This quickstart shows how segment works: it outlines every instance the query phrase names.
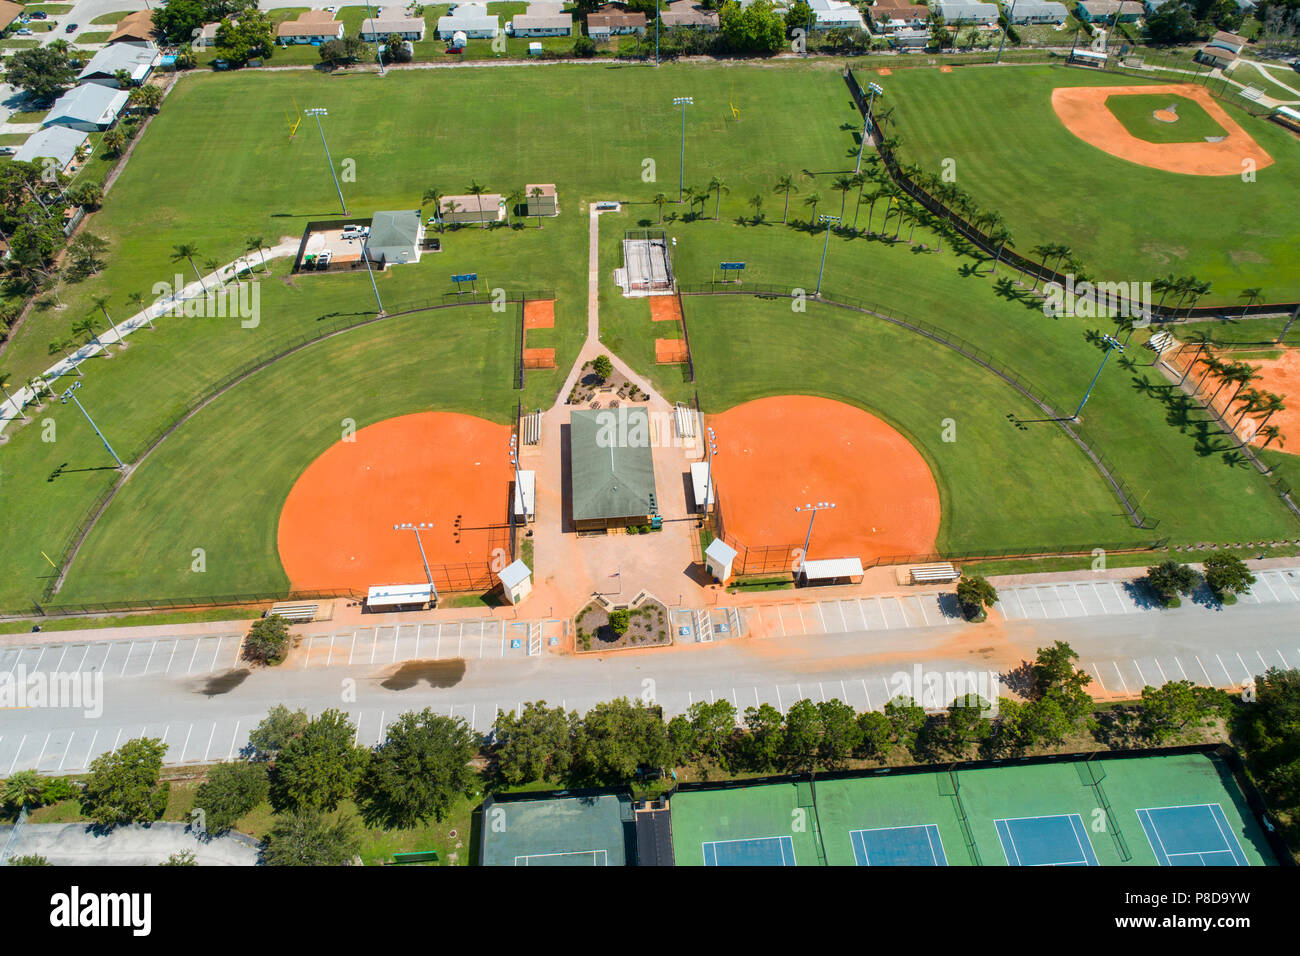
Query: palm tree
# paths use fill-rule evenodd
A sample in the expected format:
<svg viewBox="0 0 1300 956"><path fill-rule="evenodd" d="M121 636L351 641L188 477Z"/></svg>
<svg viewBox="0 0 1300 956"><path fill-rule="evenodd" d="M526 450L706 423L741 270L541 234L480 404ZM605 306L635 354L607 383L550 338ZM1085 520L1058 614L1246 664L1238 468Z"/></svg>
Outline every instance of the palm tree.
<svg viewBox="0 0 1300 956"><path fill-rule="evenodd" d="M1205 282L1197 282L1191 287L1190 292L1192 299L1191 304L1188 309L1187 316L1190 317L1190 313L1197 305L1199 298L1209 293L1212 288L1212 282L1207 281Z"/></svg>
<svg viewBox="0 0 1300 956"><path fill-rule="evenodd" d="M1276 341L1277 345L1284 342L1292 326L1300 315L1300 305L1292 313Z"/></svg>
<svg viewBox="0 0 1300 956"><path fill-rule="evenodd" d="M1238 386L1231 397L1224 409L1231 407L1245 386L1260 378L1262 374L1259 368L1243 362L1239 366L1234 379Z"/></svg>
<svg viewBox="0 0 1300 956"><path fill-rule="evenodd" d="M92 319L88 317L74 323L71 327L71 330L74 335L86 337L86 344L93 344L101 350L107 352L98 338L96 327Z"/></svg>
<svg viewBox="0 0 1300 956"><path fill-rule="evenodd" d="M664 192L658 192L651 201L658 206L659 212L659 222L662 223L663 219L663 206L671 200Z"/></svg>
<svg viewBox="0 0 1300 956"><path fill-rule="evenodd" d="M538 229L542 228L541 205L540 201L544 194L543 191L539 185L535 185L530 192L530 198L537 203L538 213Z"/></svg>
<svg viewBox="0 0 1300 956"><path fill-rule="evenodd" d="M0 372L0 391L14 408L21 421L25 423L28 419L23 410L22 406L17 403L9 392L8 388L10 376L9 373Z"/></svg>
<svg viewBox="0 0 1300 956"><path fill-rule="evenodd" d="M720 197L723 192L730 192L729 188L722 180L717 177L712 177L706 189L715 194L715 221L718 220L720 213Z"/></svg>
<svg viewBox="0 0 1300 956"><path fill-rule="evenodd" d="M1199 391L1206 379L1212 375L1216 376L1222 374L1227 368L1227 363L1213 354L1207 346L1205 350L1203 361L1206 367L1206 371L1198 381L1195 390Z"/></svg>
<svg viewBox="0 0 1300 956"><path fill-rule="evenodd" d="M914 219L912 208L912 204L905 199L901 199L899 203L898 218L895 236L893 237L894 241L898 240L901 234L901 228L905 221Z"/></svg>
<svg viewBox="0 0 1300 956"><path fill-rule="evenodd" d="M1240 400L1242 411L1233 426L1233 430L1240 426L1242 420L1246 414L1261 410L1264 405L1264 393L1252 388L1245 390ZM1229 402L1229 407L1234 403Z"/></svg>
<svg viewBox="0 0 1300 956"><path fill-rule="evenodd" d="M885 190L881 187L877 187L870 192L865 194L859 201L859 209L863 202L867 203L869 207L869 211L867 227L867 235L871 234L871 225L875 203L886 195ZM855 229L857 221L857 213L855 210Z"/></svg>
<svg viewBox="0 0 1300 956"><path fill-rule="evenodd" d="M267 272L264 251L265 240L263 236L249 236L246 241L246 252L257 251L260 258L263 272Z"/></svg>
<svg viewBox="0 0 1300 956"><path fill-rule="evenodd" d="M198 255L198 248L192 244L184 243L182 244L174 245L171 260L174 263L184 259L188 261L196 275L205 294L207 290L202 277L194 262L194 256Z"/></svg>
<svg viewBox="0 0 1300 956"><path fill-rule="evenodd" d="M421 208L432 202L439 232L443 232L443 226L442 207L444 195L438 187L430 187L425 190L422 197Z"/></svg>
<svg viewBox="0 0 1300 956"><path fill-rule="evenodd" d="M125 348L126 344L124 338L107 311L106 307L110 297L105 294L100 294L92 297L92 303L95 307L99 308L117 336L118 340L119 348Z"/></svg>
<svg viewBox="0 0 1300 956"><path fill-rule="evenodd" d="M842 193L842 201L840 218L843 219L847 196L847 192L854 188L854 184L852 178L847 176L840 176L834 180L831 188Z"/></svg>
<svg viewBox="0 0 1300 956"><path fill-rule="evenodd" d="M482 196L486 192L486 188L475 179L466 189L467 193L476 197L478 202L478 210L481 228L486 228L486 222L483 218Z"/></svg>
<svg viewBox="0 0 1300 956"><path fill-rule="evenodd" d="M1212 408L1215 399L1226 385L1240 381L1244 369L1249 367L1242 363L1229 361L1221 363L1217 376L1220 380L1219 385L1209 400L1209 404Z"/></svg>
<svg viewBox="0 0 1300 956"><path fill-rule="evenodd" d="M463 207L453 199L444 198L443 203L443 210L448 216L453 215ZM439 228L441 232L444 217L439 214Z"/></svg>
<svg viewBox="0 0 1300 956"><path fill-rule="evenodd" d="M69 346L76 346L76 341L68 339L57 339L49 343L49 354L53 355L61 352L68 360L71 364L75 373L80 377L84 374L79 367L79 362L69 350Z"/></svg>
<svg viewBox="0 0 1300 956"><path fill-rule="evenodd" d="M688 218L694 218L694 208L699 195L695 187L691 186L683 186L681 195L682 197L681 202L688 206Z"/></svg>
<svg viewBox="0 0 1300 956"><path fill-rule="evenodd" d="M1261 423L1261 428L1268 423L1269 419L1277 412L1284 411L1287 407L1284 401L1285 396L1265 391L1263 394L1262 402L1258 410L1264 412L1265 416Z"/></svg>
<svg viewBox="0 0 1300 956"><path fill-rule="evenodd" d="M1245 316L1250 306L1259 300L1263 296L1262 289L1256 287L1252 287L1243 290L1238 297L1246 300L1242 315Z"/></svg>
<svg viewBox="0 0 1300 956"><path fill-rule="evenodd" d="M1168 273L1164 278L1158 279L1153 282L1153 290L1161 292L1161 297L1156 307L1155 311L1159 313L1163 306L1166 296L1171 292L1176 292L1178 287L1179 279L1173 273Z"/></svg>
<svg viewBox="0 0 1300 956"><path fill-rule="evenodd" d="M507 226L511 227L511 214L513 209L518 205L522 203L525 197L524 191L520 188L516 188L509 193L506 198L507 208Z"/></svg>
<svg viewBox="0 0 1300 956"><path fill-rule="evenodd" d="M1199 360L1202 353L1207 346L1210 340L1210 336L1208 332L1202 330L1198 330L1188 335L1188 340L1195 340L1198 344L1198 348L1196 354L1186 368L1178 384L1181 386L1188 376Z"/></svg>
<svg viewBox="0 0 1300 956"><path fill-rule="evenodd" d="M810 222L816 224L816 210L822 198L819 193L814 192L805 199L803 205L811 207L811 213Z"/></svg>
<svg viewBox="0 0 1300 956"><path fill-rule="evenodd" d="M40 411L43 407L41 400L44 395L52 391L44 379L38 376L33 376L27 380L26 385L32 394L32 400L35 407L36 411Z"/></svg>
<svg viewBox="0 0 1300 956"><path fill-rule="evenodd" d="M143 293L137 291L133 291L127 295L127 301L135 310L135 314L143 314L151 330L154 330L152 318L146 305L146 299Z"/></svg>
<svg viewBox="0 0 1300 956"><path fill-rule="evenodd" d="M1067 245L1059 244L1054 246L1053 252L1057 257L1056 264L1052 271L1059 276L1062 263L1067 259L1073 260L1073 250Z"/></svg>
<svg viewBox="0 0 1300 956"><path fill-rule="evenodd" d="M206 258L204 261L205 270L216 275L220 288L224 288L224 278L221 272L221 263L217 260L213 258Z"/></svg>
<svg viewBox="0 0 1300 956"><path fill-rule="evenodd" d="M792 176L788 174L783 174L776 182L773 192L784 192L784 203L782 224L788 223L788 208L790 192L799 190Z"/></svg>
<svg viewBox="0 0 1300 956"><path fill-rule="evenodd" d="M690 190L689 201L692 211L692 215L697 218L703 216L705 206L709 197L710 192L707 186L703 187L698 187ZM699 211L695 213L694 208L698 203Z"/></svg>
<svg viewBox="0 0 1300 956"><path fill-rule="evenodd" d="M1012 235L1006 227L999 222L994 227L994 231L990 234L989 239L995 246L995 254L993 264L992 273L996 274L1001 255L1005 248L1012 240Z"/></svg>
<svg viewBox="0 0 1300 956"><path fill-rule="evenodd" d="M753 221L756 225L762 221L762 208L764 201L764 196L760 193L755 195L747 202L754 208L755 212Z"/></svg>
<svg viewBox="0 0 1300 956"><path fill-rule="evenodd" d="M39 805L44 784L36 770L22 770L11 774L3 787L3 799L5 803L22 809Z"/></svg>
<svg viewBox="0 0 1300 956"><path fill-rule="evenodd" d="M1031 256L1036 258L1045 265L1048 258L1055 253L1053 244L1040 244L1032 247L1029 251ZM1037 269L1031 291L1036 291L1040 280L1043 277Z"/></svg>

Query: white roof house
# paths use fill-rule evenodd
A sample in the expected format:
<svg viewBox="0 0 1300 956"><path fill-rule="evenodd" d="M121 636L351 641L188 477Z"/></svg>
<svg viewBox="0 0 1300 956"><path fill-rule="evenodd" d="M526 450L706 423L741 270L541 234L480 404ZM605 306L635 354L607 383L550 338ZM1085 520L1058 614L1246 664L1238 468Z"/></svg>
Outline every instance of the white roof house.
<svg viewBox="0 0 1300 956"><path fill-rule="evenodd" d="M455 6L448 15L439 18L437 26L437 34L440 39L451 40L456 32L463 32L467 38L494 38L499 31L499 17L488 14L486 5L478 3L463 3Z"/></svg>
<svg viewBox="0 0 1300 956"><path fill-rule="evenodd" d="M971 23L984 25L996 23L998 19L998 9L996 5L991 3L967 2L963 0L940 0L935 6L947 25L952 25L960 23Z"/></svg>
<svg viewBox="0 0 1300 956"><path fill-rule="evenodd" d="M18 148L12 157L14 161L37 162L45 158L51 158L56 161L60 170L64 170L74 158L77 150L88 141L88 134L83 131L71 129L61 126L52 126L38 131L30 136L22 146Z"/></svg>
<svg viewBox="0 0 1300 956"><path fill-rule="evenodd" d="M1069 14L1065 4L1048 0L1005 0L1003 6L1013 24L1023 24L1064 23Z"/></svg>
<svg viewBox="0 0 1300 956"><path fill-rule="evenodd" d="M814 28L819 30L836 29L866 29L865 21L854 4L840 0L809 0L809 4L814 12L815 16Z"/></svg>
<svg viewBox="0 0 1300 956"><path fill-rule="evenodd" d="M77 77L77 83L93 83L116 88L120 86L117 77L118 70L129 73L132 85L138 85L146 80L159 60L159 50L153 43L146 42L139 44L116 44L105 47L96 52Z"/></svg>
<svg viewBox="0 0 1300 956"><path fill-rule="evenodd" d="M372 262L382 262L386 264L400 264L419 261L421 247L424 237L424 227L419 210L377 211L372 220L370 233L365 242L365 253Z"/></svg>
<svg viewBox="0 0 1300 956"><path fill-rule="evenodd" d="M526 13L515 15L512 20L513 36L520 37L547 36L572 36L573 16L562 12L562 3L531 3L526 9Z"/></svg>
<svg viewBox="0 0 1300 956"><path fill-rule="evenodd" d="M424 40L426 28L424 19L420 17L410 17L397 8L381 8L375 18L367 18L362 21L360 33L361 39L367 42L381 42L389 35L396 34L404 40L415 42Z"/></svg>
<svg viewBox="0 0 1300 956"><path fill-rule="evenodd" d="M60 126L87 131L104 130L113 125L128 100L128 92L93 83L89 83L76 87L63 94L54 104L42 124L43 127Z"/></svg>

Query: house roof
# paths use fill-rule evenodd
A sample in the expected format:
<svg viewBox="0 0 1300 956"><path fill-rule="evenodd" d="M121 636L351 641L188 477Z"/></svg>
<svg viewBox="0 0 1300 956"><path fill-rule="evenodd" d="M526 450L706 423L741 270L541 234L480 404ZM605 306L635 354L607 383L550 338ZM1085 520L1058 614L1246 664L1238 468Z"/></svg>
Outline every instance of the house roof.
<svg viewBox="0 0 1300 956"><path fill-rule="evenodd" d="M1040 15L1047 15L1060 16L1062 20L1068 15L1068 11L1064 4L1050 0L1016 0L1014 7L1014 13L1017 19L1028 16ZM1007 13L1012 12L1012 5L1006 4Z"/></svg>
<svg viewBox="0 0 1300 956"><path fill-rule="evenodd" d="M930 11L927 6L919 4L898 4L885 7L878 3L871 10L873 18L876 22L895 20L911 20L918 19L923 21L928 18Z"/></svg>
<svg viewBox="0 0 1300 956"><path fill-rule="evenodd" d="M719 26L720 21L718 12L705 9L693 0L676 0L666 4L660 14L660 18L666 26L708 26L715 27Z"/></svg>
<svg viewBox="0 0 1300 956"><path fill-rule="evenodd" d="M314 18L308 19L305 14L296 20L282 22L277 28L277 37L326 36L337 36L342 25L340 21L334 20L332 14L327 14L327 18Z"/></svg>
<svg viewBox="0 0 1300 956"><path fill-rule="evenodd" d="M152 11L147 10L130 13L120 21L110 36L109 44L124 40L146 40L151 38L153 31Z"/></svg>
<svg viewBox="0 0 1300 956"><path fill-rule="evenodd" d="M533 198L532 194L534 189L539 189L543 197L554 197L558 194L555 184L526 184L524 188L525 197L530 199Z"/></svg>
<svg viewBox="0 0 1300 956"><path fill-rule="evenodd" d="M645 407L624 407L618 409L573 411L570 423L570 462L572 513L575 521L630 518L654 514L658 512L648 413Z"/></svg>
<svg viewBox="0 0 1300 956"><path fill-rule="evenodd" d="M804 560L801 570L807 580L826 580L847 577L861 577L865 573L860 559L856 557L818 560Z"/></svg>
<svg viewBox="0 0 1300 956"><path fill-rule="evenodd" d="M1209 45L1214 46L1221 46L1238 53L1246 44L1246 40L1240 36L1229 32L1221 31L1217 31L1209 41Z"/></svg>
<svg viewBox="0 0 1300 956"><path fill-rule="evenodd" d="M6 28L10 25L23 13L24 9L23 5L5 0L0 0L0 31Z"/></svg>
<svg viewBox="0 0 1300 956"><path fill-rule="evenodd" d="M123 70L131 74L134 79L142 78L155 63L159 53L158 48L151 42L147 42L142 46L127 44L111 45L98 50L78 76L79 82L95 76L113 76L119 70Z"/></svg>
<svg viewBox="0 0 1300 956"><path fill-rule="evenodd" d="M513 588L527 580L531 573L529 567L521 560L516 560L499 572L499 579L507 589Z"/></svg>
<svg viewBox="0 0 1300 956"><path fill-rule="evenodd" d="M443 210L447 209L449 203L455 203L457 211L478 211L481 205L482 210L486 212L497 209L503 201L501 194L493 194L485 193L480 196L475 196L471 194L461 195L447 195L442 197Z"/></svg>
<svg viewBox="0 0 1300 956"><path fill-rule="evenodd" d="M75 156L76 150L88 140L88 135L85 131L75 130L60 126L53 126L38 131L30 136L22 146L18 148L13 156L14 161L34 162L43 157L53 158L64 168Z"/></svg>
<svg viewBox="0 0 1300 956"><path fill-rule="evenodd" d="M1079 0L1079 6L1091 15L1113 15L1118 10L1123 16L1128 14L1141 15L1144 11L1142 5L1134 0L1092 0Z"/></svg>
<svg viewBox="0 0 1300 956"><path fill-rule="evenodd" d="M631 27L644 27L647 23L645 14L639 12L633 13L612 11L588 14L587 22L589 29L593 26L618 27L624 26Z"/></svg>
<svg viewBox="0 0 1300 956"><path fill-rule="evenodd" d="M379 34L421 32L425 27L424 19L403 16L399 14L390 15L382 10L379 17L363 19L360 32Z"/></svg>
<svg viewBox="0 0 1300 956"><path fill-rule="evenodd" d="M967 2L967 0L941 0L936 4L938 10L947 20L955 16L960 17L967 17L996 18L999 10L995 4L978 2Z"/></svg>
<svg viewBox="0 0 1300 956"><path fill-rule="evenodd" d="M714 538L705 551L706 558L707 557L724 564L734 560L738 553L735 549L728 545L721 538Z"/></svg>
<svg viewBox="0 0 1300 956"><path fill-rule="evenodd" d="M44 126L57 125L60 119L104 125L111 123L127 103L128 92L96 84L84 84L70 90L59 97L48 114Z"/></svg>
<svg viewBox="0 0 1300 956"><path fill-rule="evenodd" d="M399 246L414 246L419 243L420 221L420 210L404 210L402 211L381 211L375 213L371 223L371 230L366 243L367 248L373 246L379 248Z"/></svg>
<svg viewBox="0 0 1300 956"><path fill-rule="evenodd" d="M523 29L540 29L571 28L574 20L570 14L560 13L529 13L516 15L511 19L516 32ZM530 12L535 7L529 7Z"/></svg>

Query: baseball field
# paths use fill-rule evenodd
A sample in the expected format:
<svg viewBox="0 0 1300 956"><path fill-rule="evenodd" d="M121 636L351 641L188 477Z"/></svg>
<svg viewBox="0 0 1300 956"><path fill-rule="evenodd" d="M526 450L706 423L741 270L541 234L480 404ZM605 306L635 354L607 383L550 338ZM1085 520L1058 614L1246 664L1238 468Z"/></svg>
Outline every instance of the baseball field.
<svg viewBox="0 0 1300 956"><path fill-rule="evenodd" d="M527 347L553 350L556 369L529 369L524 391L513 389L519 313L475 305L372 319L375 298L364 274L288 276L282 259L261 282L261 321L169 318L130 336L128 347L85 362L81 399L123 458L139 465L91 526L56 598L59 602L126 601L339 586L286 568L277 537L293 489L351 425L360 432L396 417L431 412L470 415L493 427L509 425L517 400L526 408L551 405L586 332L588 202L614 197L626 206L601 218L600 315L603 342L673 399L699 399L709 415L776 394L830 397L885 421L912 444L931 471L942 508L935 543L946 550L995 550L1055 543L1289 539L1298 527L1263 478L1233 459L1229 438L1180 404L1138 344L1110 364L1088 403L1084 425L1160 526L1135 529L1097 469L1059 427L990 370L928 338L873 316L814 303L795 313L788 298L685 297L696 382L655 360L656 325L644 300L623 299L610 282L623 230L667 220L679 280L707 283L720 261L746 261L745 282L812 290L827 236L806 224L821 212L855 217L854 194L835 186L854 169L856 112L834 64L788 64L415 71L333 78L298 73L194 76L180 81L91 225L112 244L104 272L60 290L63 310L50 303L18 329L0 363L20 383L50 364L50 341L65 337L103 293L114 316L128 314L127 296L189 269L172 251L183 242L224 263L259 235L270 245L339 210L315 129L288 138L287 104L327 106L325 128L336 165L356 171L341 183L352 215L417 207L426 188L463 193L473 180L502 193L532 182L556 182L562 215L505 229L464 228L444 234L443 251L376 276L387 311L421 307L454 288L450 275L476 271L485 287L554 292L553 325L529 323ZM1051 88L1109 79L1081 72L1020 67L998 73L909 71L887 78L906 158L958 156L959 182L1003 211L1020 247L1034 239L1068 241L1096 272L1112 265L1195 272L1235 296L1237 283L1266 286L1269 299L1288 294L1279 250L1296 237L1271 174L1295 176L1300 150L1258 121L1238 118L1275 159L1254 184L1207 181L1126 166L1052 125ZM1010 274L951 249L922 217L887 242L850 229L829 236L823 292L869 301L879 313L909 316L971 342L1066 409L1081 397L1101 358L1097 337L1111 321L1048 317ZM116 479L106 452L77 410L54 401L8 433L0 455L0 608L22 610L47 587L66 545ZM1016 100L1015 82L1041 107L1038 135L1017 129L981 140L963 115L932 124L908 103L956 110L964 83L993 116ZM723 184L694 208L654 202L658 192L676 200L680 119L671 97L694 95L687 117L685 185ZM1093 177L1106 204L1089 217L1090 191L1049 183L1030 201L1042 156L1059 158L1064 176ZM1228 244L1204 235L1208 217L1188 214L1183 189L1215 206L1215 224L1253 221ZM1149 252L1145 232L1187 252L1176 267ZM472 104L454 125L435 110L434 103ZM1014 152L1021 185L997 192ZM190 151L205 158L200 170L175 158ZM1268 451L1285 475L1292 456Z"/></svg>

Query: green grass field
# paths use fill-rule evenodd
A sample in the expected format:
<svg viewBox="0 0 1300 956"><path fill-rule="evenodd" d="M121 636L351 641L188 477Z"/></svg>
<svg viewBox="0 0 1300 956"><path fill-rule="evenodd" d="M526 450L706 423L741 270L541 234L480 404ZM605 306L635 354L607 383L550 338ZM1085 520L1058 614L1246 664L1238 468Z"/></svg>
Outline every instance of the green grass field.
<svg viewBox="0 0 1300 956"><path fill-rule="evenodd" d="M127 295L190 270L170 260L173 245L191 241L205 258L228 261L244 251L248 235L297 238L307 220L339 215L318 137L306 124L290 142L285 115L293 106L326 105L329 143L352 214L414 207L428 186L459 193L475 178L493 192L551 180L559 186L561 217L510 229L447 231L443 251L376 277L387 308L441 298L453 273L478 271L485 286L556 291L556 329L530 333L530 345L556 347L559 370L530 373L523 394L511 389L515 314L456 309L385 320L311 346L244 381L179 428L135 471L86 541L58 598L66 602L189 596L276 589L285 585L274 544L279 509L294 478L337 437L344 416L363 424L422 408L458 409L505 422L517 398L528 408L549 406L586 332L587 200L623 198L628 210L601 218L600 302L603 340L669 396L689 401L697 387L707 412L776 391L824 394L867 407L908 433L930 460L946 499L942 543L958 550L1152 538L1131 528L1095 470L1054 425L1032 424L1033 408L1005 384L954 353L865 315L815 306L795 320L786 301L687 299L699 380L688 385L677 368L655 366L647 303L620 297L609 282L624 229L657 221L656 191L676 196L680 118L670 99L688 87L696 101L688 116L685 184L703 188L714 175L725 181L720 220L680 221L684 207L666 206L678 275L686 283L708 281L720 260L748 261L746 280L813 289L825 234L782 223L778 175L794 175L791 222L811 218L810 196L820 192L819 212L840 212L832 180L852 169L854 110L833 64L812 62L784 65L546 67L503 76L496 70L394 72L390 77L295 74L196 75L180 81L89 228L111 241L110 263L101 275L61 288L62 311L49 302L16 331L0 364L18 383L51 363L49 343L92 312L92 296L108 293L110 313L124 318ZM261 323L245 330L237 320L165 318L130 337L127 349L86 361L82 399L126 460L229 374L374 313L374 298L364 274L287 276L283 259L261 283ZM1021 288L945 247L922 225L911 243L832 236L824 289L876 301L883 312L906 313L970 340L1066 407L1084 390L1101 356L1094 343L1105 322L1047 318ZM1176 541L1293 538L1295 525L1260 476L1232 461L1223 438L1194 416L1176 417L1158 379L1135 355L1109 366L1084 414L1087 429ZM41 552L57 558L86 510L114 481L107 454L75 409L53 402L15 430L0 454L0 608L25 609L53 574ZM446 132L411 120L432 97L476 104L481 121ZM939 442L940 421L951 413L958 421L958 442ZM177 144L204 159L201 175L176 159ZM209 553L204 576L188 572L196 546ZM646 107L629 113L622 98L634 86ZM755 195L763 196L762 222L753 225ZM1252 335L1249 320L1230 327Z"/></svg>
<svg viewBox="0 0 1300 956"><path fill-rule="evenodd" d="M1109 97L1105 105L1134 137L1155 143L1182 143L1203 141L1206 137L1223 136L1226 132L1206 111L1200 104L1186 97L1167 94L1135 94ZM1152 115L1157 111L1169 110L1171 106L1177 115L1177 122L1164 122Z"/></svg>
<svg viewBox="0 0 1300 956"><path fill-rule="evenodd" d="M982 206L1001 212L1013 236L1013 247L1025 254L1036 245L1052 241L1070 245L1088 272L1104 279L1151 280L1172 272L1214 282L1203 303L1235 303L1242 288L1260 287L1269 301L1300 300L1300 276L1292 266L1298 230L1293 211L1294 184L1300 177L1300 142L1276 125L1232 107L1224 108L1276 161L1247 183L1235 176L1201 177L1172 174L1131 164L1084 143L1063 127L1050 106L1053 87L1142 85L1141 79L1052 66L1016 66L999 68L974 67L945 74L930 70L907 70L879 80L895 113L890 131L901 139L901 159L938 174L945 160L955 161L956 183ZM1250 227L1224 231L1223 222L1249 223Z"/></svg>

